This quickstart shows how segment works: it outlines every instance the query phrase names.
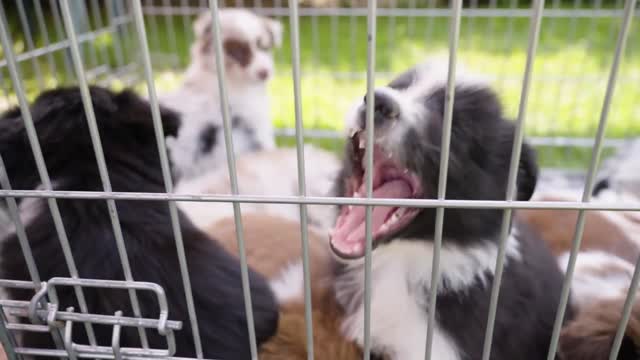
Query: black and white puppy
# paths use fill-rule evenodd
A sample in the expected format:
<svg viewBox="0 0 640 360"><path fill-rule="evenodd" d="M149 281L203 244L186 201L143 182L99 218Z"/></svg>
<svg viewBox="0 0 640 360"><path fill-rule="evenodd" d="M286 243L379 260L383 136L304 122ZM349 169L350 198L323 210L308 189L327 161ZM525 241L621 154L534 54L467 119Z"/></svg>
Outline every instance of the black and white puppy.
<svg viewBox="0 0 640 360"><path fill-rule="evenodd" d="M245 315L239 262L216 242L195 227L180 213L181 228L205 358L250 359L249 337ZM94 86L91 94L112 187L117 192L164 192L164 186L149 104L130 91L115 93ZM183 328L175 333L177 356L194 357L195 350L168 207L165 202L143 201L116 201L117 208L134 280L159 284L165 290L168 301L169 319L183 321ZM79 91L76 87L48 91L40 95L30 109L54 190L103 191ZM123 271L105 201L59 199L57 202L80 278L124 280ZM51 215L44 200L21 200L22 217L40 276L45 281L53 277L68 277L69 273ZM14 189L36 190L41 184L27 137L20 109L13 109L0 117L0 151ZM249 274L258 343L267 339L276 331L278 316L274 297L264 278L250 270ZM84 292L89 311L95 314L112 315L121 309L126 317L133 315L127 291L85 288ZM3 240L0 263L1 277L7 279L30 280L16 234L12 232ZM142 317L158 319L159 309L156 298L147 292L138 292ZM50 334L27 333L20 345L43 348L52 346ZM61 309L72 306L79 310L73 288L56 288ZM175 135L180 127L179 118L172 112L162 110L162 122L167 135ZM136 328L124 328L121 339L121 347L140 347ZM110 346L112 333L110 327L94 326L99 345ZM147 330L149 345L153 348L167 348L166 338L154 330ZM73 335L74 343L89 344L83 326L76 326ZM33 294L29 291L8 290L12 299L28 300Z"/></svg>
<svg viewBox="0 0 640 360"><path fill-rule="evenodd" d="M373 196L377 198L434 199L437 195L445 96L446 67L427 63L403 73L388 85L375 90L375 144L366 144L364 131L365 111L363 105L355 120L356 128L347 145L345 162L336 186L337 196L364 197L364 155L366 146L374 146ZM372 214L373 246L372 263L371 340L374 353L396 360L424 359L427 324L436 209L376 206ZM486 209L445 209L441 259L441 278L438 290L436 321L432 354L438 360L481 359L503 211ZM492 359L545 359L562 284L562 276L557 264L544 243L519 224L513 224L506 246L506 260L493 338ZM515 126L504 118L498 98L486 84L459 77L456 85L446 199L504 200ZM342 206L330 241L332 250L339 259L340 268L335 285L337 299L347 312L342 324L343 335L363 345L364 332L364 296L365 208L361 206ZM534 151L525 143L518 171L517 200L528 200L534 191L538 172Z"/></svg>

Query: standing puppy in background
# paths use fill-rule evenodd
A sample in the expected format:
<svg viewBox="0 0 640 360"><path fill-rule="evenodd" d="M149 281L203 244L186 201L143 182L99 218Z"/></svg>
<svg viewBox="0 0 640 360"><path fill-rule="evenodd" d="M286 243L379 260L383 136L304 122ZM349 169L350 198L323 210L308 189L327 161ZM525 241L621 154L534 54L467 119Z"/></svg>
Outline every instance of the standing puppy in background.
<svg viewBox="0 0 640 360"><path fill-rule="evenodd" d="M221 36L227 92L235 129L239 129L250 138L251 146L236 147L236 153L275 148L274 134L267 91L267 82L274 74L273 48L280 46L282 39L282 25L277 21L257 15L244 9L223 9L219 13ZM221 119L219 111L221 102L218 85L219 80L216 68L212 28L213 23L211 13L205 12L200 15L194 24L195 40L191 47L191 62L186 71L183 84L176 90L159 97L160 102L165 106L181 113L185 125L172 145L181 148L198 143L200 138L207 137L213 127L221 128ZM197 168L202 168L197 164L193 165Z"/></svg>

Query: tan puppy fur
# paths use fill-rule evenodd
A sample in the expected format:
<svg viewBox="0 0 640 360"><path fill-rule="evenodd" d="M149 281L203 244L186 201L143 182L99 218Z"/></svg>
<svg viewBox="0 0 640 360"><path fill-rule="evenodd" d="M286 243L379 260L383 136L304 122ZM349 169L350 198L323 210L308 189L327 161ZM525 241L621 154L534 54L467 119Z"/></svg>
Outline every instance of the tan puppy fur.
<svg viewBox="0 0 640 360"><path fill-rule="evenodd" d="M277 216L253 213L242 215L243 230L247 261L248 265L271 280L278 278L287 267L301 261L302 255L301 232L299 223ZM308 229L309 259L312 275L312 284L330 275L330 258L327 237ZM227 217L210 226L208 233L219 241L232 254L239 254L237 241L235 221L233 217Z"/></svg>
<svg viewBox="0 0 640 360"><path fill-rule="evenodd" d="M559 348L560 360L603 360L608 358L622 313L625 298L620 299L597 302L580 310L576 318L565 326L561 333ZM640 302L635 301L632 310L618 358L624 360L638 359L640 346Z"/></svg>
<svg viewBox="0 0 640 360"><path fill-rule="evenodd" d="M594 211L586 211L585 226L580 251L599 250L616 255L634 264L640 254L640 247L638 243L640 236L640 224L629 221L637 215L633 214L620 214L616 212ZM546 209L542 210L522 209L515 213L536 230L548 244L554 255L559 256L571 249L579 211L571 210L556 210ZM575 199L554 195L543 195L535 200L544 201L571 201Z"/></svg>
<svg viewBox="0 0 640 360"><path fill-rule="evenodd" d="M247 261L248 265L271 280L272 287L281 303L281 307L278 330L275 336L263 345L260 350L260 358L264 360L307 360L306 330L302 273L300 264L302 251L300 226L297 222L271 215L250 213L242 216ZM314 355L316 359L347 360L356 360L362 357L361 351L355 343L348 341L341 335L342 309L336 302L332 284L333 276L332 260L329 252L327 235L308 229L309 249L309 260L311 279ZM234 254L238 254L238 250L235 223L233 218L225 218L212 225L208 232L219 240L227 250Z"/></svg>

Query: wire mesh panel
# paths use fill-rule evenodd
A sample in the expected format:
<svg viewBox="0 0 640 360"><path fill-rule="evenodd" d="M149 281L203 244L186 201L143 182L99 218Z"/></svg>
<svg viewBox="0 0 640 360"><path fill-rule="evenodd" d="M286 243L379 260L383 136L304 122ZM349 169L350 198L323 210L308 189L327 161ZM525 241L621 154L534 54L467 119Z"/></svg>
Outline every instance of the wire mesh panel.
<svg viewBox="0 0 640 360"><path fill-rule="evenodd" d="M590 202L600 160L640 132L640 106L640 32L631 25L638 17L637 1L481 1L391 0L378 2L319 0L307 2L261 1L125 0L52 1L36 0L0 4L2 109L19 105L41 184L38 190L12 190L10 177L0 157L0 195L23 252L31 281L0 280L0 287L32 292L31 301L0 299L0 338L11 359L38 355L65 358L172 358L176 352L174 334L186 324L172 319L163 288L153 283L136 281L131 271L116 201L162 201L168 204L180 275L196 357L203 358L201 335L181 227L177 201L232 203L242 271L241 284L253 359L258 353L241 214L241 203L277 203L298 205L302 246L307 351L313 359L313 341L307 213L309 205L364 205L367 238L364 260L364 359L371 357L371 302L372 212L375 206L436 208L432 284L429 302L426 359L432 356L445 208L504 209L482 357L490 360L494 326L513 211L524 208L578 210L577 220L560 303L556 316L548 359L555 357L588 210L639 211L638 204L606 204ZM268 85L273 101L271 115L280 135L279 146L296 146L297 196L269 196L239 195L232 120L228 99L229 85L225 80L220 22L216 20L210 28L216 64L217 84L221 112L231 195L175 195L157 94L177 87L190 60L190 48L194 40L193 23L204 12L218 20L221 9L244 7L283 22L284 42L274 55L277 73ZM374 129L374 88L428 56L445 56L448 60L437 199L375 199L371 171L367 171L364 198L309 197L305 177L305 140L312 141L332 150L342 149L345 115L366 95L366 129ZM517 120L504 202L445 199L456 75L461 62L488 75L504 102L506 115ZM93 83L118 88L131 86L149 98L164 188L160 193L116 192L112 187L89 87ZM42 90L68 84L79 84L92 147L103 187L95 192L55 191L27 103ZM77 271L57 202L68 199L106 202L122 270L122 281L86 279ZM574 202L516 202L518 167L525 135L538 147L541 166L579 174L570 180L582 187L582 196ZM15 199L45 198L71 277L40 278ZM92 287L127 292L133 313L95 314L86 306L84 291ZM636 266L611 354L613 359L619 350L640 280L640 266ZM32 332L51 334L56 349L20 348L16 339ZM139 293L151 292L161 311L153 319L141 316ZM60 308L56 288L72 287L80 308ZM142 347L121 349L119 339L124 328L136 328ZM111 326L112 346L97 344L93 334L94 326ZM146 338L152 330L166 338L166 349L151 349ZM72 342L74 328L83 326L90 344L76 344ZM373 147L366 147L365 170L374 168ZM374 130L367 130L368 143L374 143Z"/></svg>

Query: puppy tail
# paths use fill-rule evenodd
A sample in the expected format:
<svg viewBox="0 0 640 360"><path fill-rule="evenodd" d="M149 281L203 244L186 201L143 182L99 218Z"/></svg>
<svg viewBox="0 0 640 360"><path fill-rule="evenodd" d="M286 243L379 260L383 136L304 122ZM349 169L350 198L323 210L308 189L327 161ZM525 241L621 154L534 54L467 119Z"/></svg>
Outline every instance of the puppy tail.
<svg viewBox="0 0 640 360"><path fill-rule="evenodd" d="M624 304L624 298L598 302L581 309L575 319L568 323L561 332L559 347L560 360L597 360L608 359L621 317ZM622 344L618 356L618 360L625 360L638 359L640 355L640 301L636 301L633 306L630 319L626 328Z"/></svg>

